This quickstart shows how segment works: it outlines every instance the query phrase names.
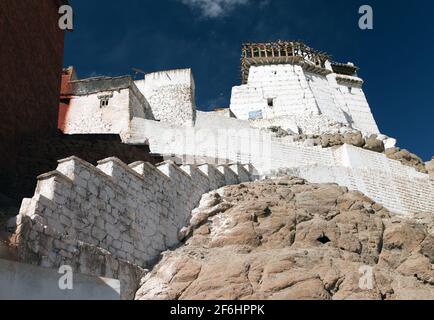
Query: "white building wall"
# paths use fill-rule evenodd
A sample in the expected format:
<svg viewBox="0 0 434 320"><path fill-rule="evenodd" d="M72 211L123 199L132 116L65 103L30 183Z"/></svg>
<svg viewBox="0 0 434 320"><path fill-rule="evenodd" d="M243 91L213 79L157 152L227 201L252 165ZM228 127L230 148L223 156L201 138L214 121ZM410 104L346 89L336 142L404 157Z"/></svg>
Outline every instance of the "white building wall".
<svg viewBox="0 0 434 320"><path fill-rule="evenodd" d="M336 82L336 74L325 76L305 72L300 65L281 65L251 66L247 84L232 88L231 107L232 112L240 119L248 120L251 112L261 112L263 119L254 122L253 125L260 126L272 126L276 125L296 132L298 127L306 134L318 134L335 130L338 125L350 126L367 134L379 133L378 129L363 91L357 83L364 82L359 78L355 77L339 76L341 78L348 78L350 85L341 85ZM268 106L269 99L273 99L273 107Z"/></svg>
<svg viewBox="0 0 434 320"><path fill-rule="evenodd" d="M428 175L417 172L414 168L408 167L395 160L388 159L384 154L378 153L347 145L337 148L307 147L298 143L294 143L273 137L268 132L252 128L188 128L170 127L161 123L139 119L133 119L132 126L132 131L129 136L124 138L126 143L150 143L151 152L166 155L188 155L203 158L220 160L225 159L230 163L251 163L260 175L272 175L282 169L288 172L314 182L338 183L363 193L382 204L394 213L408 215L423 212L434 212L434 182ZM321 168L316 171L312 168Z"/></svg>
<svg viewBox="0 0 434 320"><path fill-rule="evenodd" d="M103 258L124 261L143 267L159 258L160 253L179 244L179 231L189 223L191 212L199 203L202 196L208 192L229 184L237 184L245 180L245 172L240 176L226 166L217 168L211 165L198 167L190 166L179 167L169 162L163 163L156 167L148 163L138 162L128 165L115 158L111 158L100 161L97 168L75 156L60 161L57 170L40 176L33 199L24 199L17 221L17 235L21 240L19 244L20 254L36 256L42 265L51 268L66 264L80 268L82 263L101 251L105 251L109 257ZM111 277L110 270L92 270L86 269L85 274L102 272ZM92 246L93 252L81 251L83 245Z"/></svg>
<svg viewBox="0 0 434 320"><path fill-rule="evenodd" d="M272 65L268 66L263 66L251 67L249 75L248 84L232 88L231 109L238 119L249 120L249 112L262 111L263 118L273 118L283 116L307 113L318 113L318 109L314 97L307 81L302 67L294 65ZM273 107L268 107L268 99L274 99L273 103Z"/></svg>
<svg viewBox="0 0 434 320"><path fill-rule="evenodd" d="M130 118L130 89L123 89L119 91L100 92L83 96L75 96L71 99L68 110L65 114L65 122L63 130L65 134L118 134L128 129ZM109 100L109 105L101 107L99 96L108 95L112 96ZM134 109L140 108L135 105Z"/></svg>
<svg viewBox="0 0 434 320"><path fill-rule="evenodd" d="M347 87L340 84L338 88L338 93L342 95L344 104L340 106L343 110L349 110L346 112L350 115L352 122L352 126L357 129L363 132L375 134L381 133L380 132L372 113L363 90L359 87L355 86L351 86Z"/></svg>
<svg viewBox="0 0 434 320"><path fill-rule="evenodd" d="M311 73L306 73L305 75L312 91L320 113L329 119L333 121L348 125L350 125L344 114L342 109L337 104L335 100L333 89L330 84L328 79L326 76L318 75Z"/></svg>
<svg viewBox="0 0 434 320"><path fill-rule="evenodd" d="M155 119L172 124L183 126L193 126L196 114L195 95L195 85L191 69L181 69L179 70L172 70L152 73L144 75L146 79L135 81L136 86L145 97L150 105Z"/></svg>

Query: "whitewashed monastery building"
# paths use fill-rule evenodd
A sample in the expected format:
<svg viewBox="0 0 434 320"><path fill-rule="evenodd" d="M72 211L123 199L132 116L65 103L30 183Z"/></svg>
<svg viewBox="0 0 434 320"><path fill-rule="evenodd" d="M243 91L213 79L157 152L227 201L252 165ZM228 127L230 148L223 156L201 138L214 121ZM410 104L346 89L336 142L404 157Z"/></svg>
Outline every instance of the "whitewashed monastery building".
<svg viewBox="0 0 434 320"><path fill-rule="evenodd" d="M72 69L66 71L67 83L63 85L58 127L66 134L119 134L125 144L149 145L152 152L172 159L156 166L143 162L127 164L115 158L102 159L94 166L76 157L60 160L56 170L40 176L34 196L23 201L20 213L15 220L16 227L15 236L21 260L49 268L71 265L77 273L121 279L121 298L132 299L136 289L132 284L138 283L144 268L156 261L162 252L179 244L178 234L187 225L203 194L227 185L242 183L274 175L279 172L300 177L314 183L336 183L362 192L395 214L411 217L418 214L434 214L434 180L427 174L388 158L384 153L371 151L347 143L326 147L315 145L311 139L300 141L295 138L300 134L361 133L366 137L374 134L388 147L393 147L396 141L380 133L362 89L363 80L357 76L357 68L352 64L333 63L327 55L313 50L298 42L280 42L269 44L248 44L243 47L242 67L243 85L233 88L230 109L213 112L201 112L196 109L194 80L190 69L150 73L136 82L130 77L111 78L107 77L77 80ZM277 135L267 128L274 126L284 129L287 135Z"/></svg>
<svg viewBox="0 0 434 320"><path fill-rule="evenodd" d="M218 164L247 163L254 167L256 176L265 176L282 169L314 182L335 182L363 192L396 213L409 214L434 210L434 186L428 175L419 172L396 161L388 159L385 155L347 145L326 149L311 145L308 141L302 144L292 141L291 136L277 139L266 128L278 126L293 134L318 134L359 131L367 137L375 133L389 147L395 146L396 141L380 133L362 88L363 81L357 74L358 68L352 63L344 64L333 62L327 54L312 49L300 42L280 42L261 44L250 43L243 46L241 63L242 85L233 88L230 109L211 112L197 111L195 100L195 85L191 69L163 71L144 75L144 79L135 81L130 77L110 78L105 77L71 81L68 96L69 100L61 128L66 134L107 133L118 133L126 144L149 144L152 152L163 155L181 164L214 163Z"/></svg>

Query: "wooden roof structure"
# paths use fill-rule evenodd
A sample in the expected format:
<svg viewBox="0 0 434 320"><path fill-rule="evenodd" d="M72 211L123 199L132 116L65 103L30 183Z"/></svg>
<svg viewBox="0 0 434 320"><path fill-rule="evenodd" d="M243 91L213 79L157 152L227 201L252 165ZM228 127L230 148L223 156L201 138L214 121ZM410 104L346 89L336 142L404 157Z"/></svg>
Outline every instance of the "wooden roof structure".
<svg viewBox="0 0 434 320"><path fill-rule="evenodd" d="M328 74L332 72L324 67L326 62L332 58L327 53L315 50L309 47L300 41L282 41L280 40L276 42L260 43L245 43L242 48L241 67L241 75L243 84L247 83L249 72L251 66L282 64L295 64L302 65L306 70L322 74Z"/></svg>
<svg viewBox="0 0 434 320"><path fill-rule="evenodd" d="M345 64L334 62L331 65L334 73L351 76L355 75L356 73L359 69L358 67L353 65L354 64L347 63L349 64Z"/></svg>

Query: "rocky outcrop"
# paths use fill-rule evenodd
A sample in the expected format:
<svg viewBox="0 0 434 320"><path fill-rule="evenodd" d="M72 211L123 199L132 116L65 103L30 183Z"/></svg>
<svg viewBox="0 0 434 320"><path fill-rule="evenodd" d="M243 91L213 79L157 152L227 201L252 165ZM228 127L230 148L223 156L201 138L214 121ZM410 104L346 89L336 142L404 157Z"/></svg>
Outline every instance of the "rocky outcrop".
<svg viewBox="0 0 434 320"><path fill-rule="evenodd" d="M279 138L285 137L289 135L289 132L278 126L273 126L267 129L275 136Z"/></svg>
<svg viewBox="0 0 434 320"><path fill-rule="evenodd" d="M434 156L431 161L427 162L425 165L426 169L428 172L431 178L434 179Z"/></svg>
<svg viewBox="0 0 434 320"><path fill-rule="evenodd" d="M347 144L362 148L376 152L382 153L385 149L384 140L380 140L377 135L372 135L367 138L364 138L361 132L353 131L355 132L348 132L343 134L339 133L329 133L321 135L300 135L294 136L294 141L314 146L320 146L323 148L328 148L332 147L341 146Z"/></svg>
<svg viewBox="0 0 434 320"><path fill-rule="evenodd" d="M428 173L427 169L425 166L425 164L421 158L414 154L413 154L406 150L395 147L396 148L390 148L385 151L386 156L391 159L394 160L400 161L403 165L409 166L414 168L418 171L424 173Z"/></svg>
<svg viewBox="0 0 434 320"><path fill-rule="evenodd" d="M286 138L290 136L293 142L303 143L306 146L320 146L323 148L328 148L340 146L346 144L372 151L374 152L383 153L390 159L400 161L402 164L413 168L419 172L424 173L430 172L426 166L430 166L432 174L430 175L434 176L434 160L425 164L421 158L414 154L406 150L401 149L397 147L385 148L389 145L395 145L396 141L385 136L372 135L368 137L364 137L362 133L358 131L349 131L345 133L328 133L320 135L307 135L303 134L295 135L291 135L280 127L270 127L269 131L279 138Z"/></svg>
<svg viewBox="0 0 434 320"><path fill-rule="evenodd" d="M366 139L365 145L363 147L364 149L380 153L384 152L385 150L384 142L380 140L379 140L377 135L371 135L370 137Z"/></svg>
<svg viewBox="0 0 434 320"><path fill-rule="evenodd" d="M411 221L390 216L388 211L359 192L350 192L345 188L332 184L308 184L303 179L285 177L277 180L268 180L224 188L204 196L198 209L194 210L190 225L181 231L180 237L186 244L177 250L164 253L161 261L142 280L141 287L136 295L137 299L363 299L434 299L434 275L432 267L434 263L434 237L433 218L430 214Z"/></svg>

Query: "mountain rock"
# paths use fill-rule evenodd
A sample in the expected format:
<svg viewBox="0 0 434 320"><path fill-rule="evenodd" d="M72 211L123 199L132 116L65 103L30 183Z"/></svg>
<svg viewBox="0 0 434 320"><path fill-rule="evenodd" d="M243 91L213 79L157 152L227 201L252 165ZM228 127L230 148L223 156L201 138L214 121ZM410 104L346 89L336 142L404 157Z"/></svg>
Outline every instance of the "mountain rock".
<svg viewBox="0 0 434 320"><path fill-rule="evenodd" d="M428 172L431 178L434 179L434 158L433 156L432 160L426 163L426 169Z"/></svg>
<svg viewBox="0 0 434 320"><path fill-rule="evenodd" d="M404 165L409 166L414 168L418 171L422 173L428 173L425 164L421 158L414 154L413 154L406 150L395 147L396 148L390 148L385 150L385 153L388 158L399 161Z"/></svg>
<svg viewBox="0 0 434 320"><path fill-rule="evenodd" d="M267 180L223 188L204 196L199 207L193 211L190 225L182 230L179 236L184 245L173 251L164 252L161 261L143 278L136 299L288 299L292 300L307 299L329 300L356 299L434 299L434 277L433 266L434 239L433 216L429 215L410 220L392 216L385 208L358 192L353 192L334 184L310 184L299 178L286 177L276 180Z"/></svg>

